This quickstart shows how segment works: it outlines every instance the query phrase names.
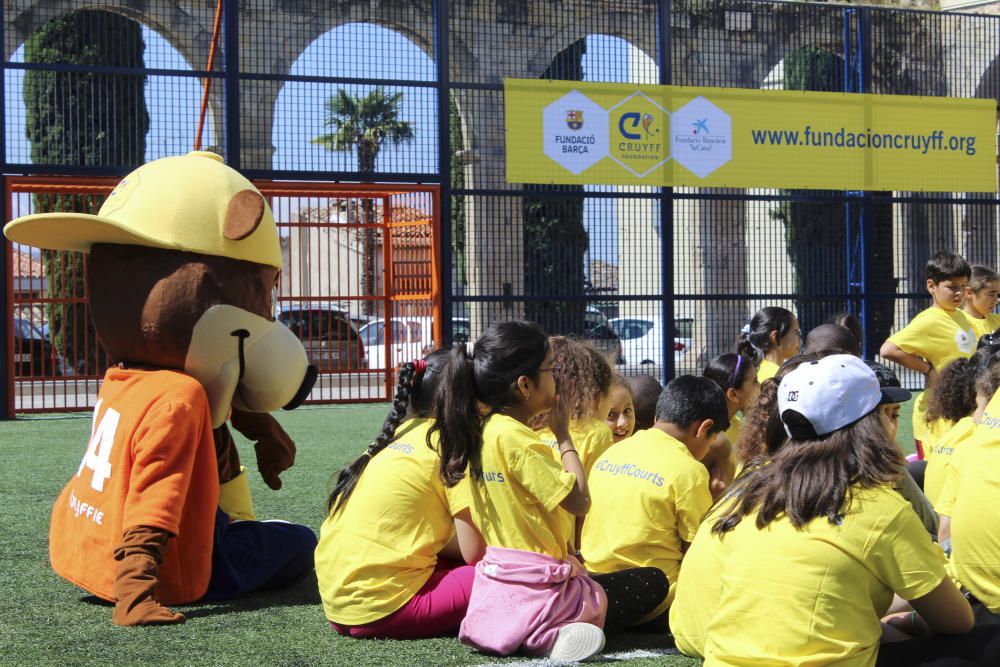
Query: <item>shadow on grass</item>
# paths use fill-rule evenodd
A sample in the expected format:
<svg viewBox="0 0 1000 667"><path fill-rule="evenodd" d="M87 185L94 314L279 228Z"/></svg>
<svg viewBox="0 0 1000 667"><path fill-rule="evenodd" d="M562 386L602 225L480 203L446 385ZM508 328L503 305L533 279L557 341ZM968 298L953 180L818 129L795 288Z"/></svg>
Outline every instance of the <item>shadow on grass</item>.
<svg viewBox="0 0 1000 667"><path fill-rule="evenodd" d="M184 614L188 619L208 617L234 613L258 611L262 609L280 607L308 606L321 604L315 572L311 572L295 584L283 589L255 592L242 597L229 600L171 606L176 610ZM97 606L114 607L112 603L91 595L80 597L82 603Z"/></svg>

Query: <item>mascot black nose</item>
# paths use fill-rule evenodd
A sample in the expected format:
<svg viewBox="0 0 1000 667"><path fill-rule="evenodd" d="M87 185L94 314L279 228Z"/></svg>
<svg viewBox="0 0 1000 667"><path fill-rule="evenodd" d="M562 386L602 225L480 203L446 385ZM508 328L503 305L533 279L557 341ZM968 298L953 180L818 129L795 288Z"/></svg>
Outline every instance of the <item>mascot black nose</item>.
<svg viewBox="0 0 1000 667"><path fill-rule="evenodd" d="M283 408L285 410L292 410L298 407L305 401L312 389L317 379L318 375L317 368L313 365L309 365L306 370L301 386L295 395Z"/></svg>

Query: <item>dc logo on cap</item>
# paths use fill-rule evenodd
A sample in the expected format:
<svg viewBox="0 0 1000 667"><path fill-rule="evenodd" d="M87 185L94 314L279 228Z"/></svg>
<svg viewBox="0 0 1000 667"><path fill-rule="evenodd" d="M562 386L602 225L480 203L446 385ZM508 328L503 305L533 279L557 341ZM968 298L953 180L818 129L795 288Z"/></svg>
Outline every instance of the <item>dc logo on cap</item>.
<svg viewBox="0 0 1000 667"><path fill-rule="evenodd" d="M799 392L797 391L790 391L788 394L787 398L787 402L795 402L797 401L799 396Z"/></svg>

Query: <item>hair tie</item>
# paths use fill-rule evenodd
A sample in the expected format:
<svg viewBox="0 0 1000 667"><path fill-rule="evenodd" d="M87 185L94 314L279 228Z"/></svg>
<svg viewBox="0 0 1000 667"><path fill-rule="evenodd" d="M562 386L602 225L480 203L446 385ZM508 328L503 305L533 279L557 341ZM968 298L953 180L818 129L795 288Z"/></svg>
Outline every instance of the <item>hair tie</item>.
<svg viewBox="0 0 1000 667"><path fill-rule="evenodd" d="M746 323L741 329L741 333L746 334L750 334L751 332L751 328L750 323Z"/></svg>
<svg viewBox="0 0 1000 667"><path fill-rule="evenodd" d="M414 369L415 373L415 377L420 377L425 373L427 366L427 362L423 359L417 359L412 362Z"/></svg>
<svg viewBox="0 0 1000 667"><path fill-rule="evenodd" d="M371 443L363 454L363 456L367 456L371 459L377 451L372 450L376 450L377 446L375 442Z"/></svg>

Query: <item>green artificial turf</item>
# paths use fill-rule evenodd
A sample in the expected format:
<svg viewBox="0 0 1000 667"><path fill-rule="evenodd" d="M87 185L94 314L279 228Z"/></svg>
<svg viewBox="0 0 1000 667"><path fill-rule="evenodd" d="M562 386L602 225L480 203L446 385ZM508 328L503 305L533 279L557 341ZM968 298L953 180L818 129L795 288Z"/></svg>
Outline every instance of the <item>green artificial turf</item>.
<svg viewBox="0 0 1000 667"><path fill-rule="evenodd" d="M63 486L79 465L91 427L90 415L29 417L0 423L0 509L4 516L0 555L0 661L28 665L236 665L456 665L519 662L524 658L499 659L478 654L453 639L414 641L366 641L340 638L327 626L313 578L283 592L259 594L231 602L178 607L189 619L184 626L121 628L111 624L112 609L54 574L47 563L47 536L50 507ZM297 464L282 475L284 487L276 492L267 488L254 471L250 480L258 518L280 518L308 525L318 531L324 515L324 502L331 473L363 451L377 433L389 407L382 405L310 407L276 415L298 444ZM607 653L636 649L661 650L669 645L663 636L630 633L609 642ZM628 660L627 665L692 666L701 662L680 656ZM240 452L244 463L254 470L253 447L241 441Z"/></svg>

